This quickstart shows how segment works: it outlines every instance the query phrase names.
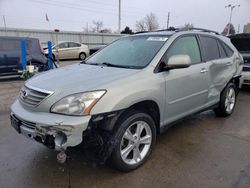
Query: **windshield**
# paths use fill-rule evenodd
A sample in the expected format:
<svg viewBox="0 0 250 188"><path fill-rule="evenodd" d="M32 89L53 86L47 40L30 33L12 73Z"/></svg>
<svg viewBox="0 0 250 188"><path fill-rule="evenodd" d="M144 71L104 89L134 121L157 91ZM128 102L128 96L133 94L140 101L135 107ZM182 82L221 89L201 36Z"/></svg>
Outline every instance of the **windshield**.
<svg viewBox="0 0 250 188"><path fill-rule="evenodd" d="M104 65L117 67L130 68L143 68L147 66L151 61L167 40L169 36L155 36L157 35L152 36L146 35L148 36L136 36L126 37L116 41L105 48L93 56L89 58L86 62L87 64Z"/></svg>
<svg viewBox="0 0 250 188"><path fill-rule="evenodd" d="M238 51L243 52L250 52L250 38L241 38L237 39L231 39L232 42L237 49Z"/></svg>

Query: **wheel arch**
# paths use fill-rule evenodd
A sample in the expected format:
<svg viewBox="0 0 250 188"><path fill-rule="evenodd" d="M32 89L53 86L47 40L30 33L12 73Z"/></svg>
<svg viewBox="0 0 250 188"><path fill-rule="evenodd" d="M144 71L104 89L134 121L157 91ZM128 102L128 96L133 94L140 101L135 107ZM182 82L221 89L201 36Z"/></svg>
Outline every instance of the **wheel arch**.
<svg viewBox="0 0 250 188"><path fill-rule="evenodd" d="M122 113L125 113L131 109L146 113L147 114L151 116L154 121L156 128L157 133L160 133L160 109L158 105L155 101L151 100L145 100L136 103L132 105Z"/></svg>
<svg viewBox="0 0 250 188"><path fill-rule="evenodd" d="M87 57L87 56L86 52L82 51L81 50L78 56L80 60L81 53L82 54L84 54L86 59Z"/></svg>
<svg viewBox="0 0 250 188"><path fill-rule="evenodd" d="M234 83L236 87L236 91L238 95L240 87L240 80L241 76L236 76L232 78L227 85L230 83ZM225 86L224 90L226 88Z"/></svg>

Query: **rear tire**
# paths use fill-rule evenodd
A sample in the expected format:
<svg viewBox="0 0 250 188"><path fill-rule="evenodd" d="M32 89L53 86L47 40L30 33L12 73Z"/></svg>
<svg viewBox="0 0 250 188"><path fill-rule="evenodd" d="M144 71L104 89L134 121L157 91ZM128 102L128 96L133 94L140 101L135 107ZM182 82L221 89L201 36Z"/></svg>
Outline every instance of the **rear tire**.
<svg viewBox="0 0 250 188"><path fill-rule="evenodd" d="M118 170L126 172L131 171L137 168L143 164L147 159L151 153L156 141L156 131L155 124L152 118L148 114L138 111L133 110L125 114L118 123L118 128L116 131L116 138L118 138L118 143L113 152L110 159L113 166Z"/></svg>
<svg viewBox="0 0 250 188"><path fill-rule="evenodd" d="M82 53L79 54L79 59L81 60L85 60L86 58L86 54L82 52Z"/></svg>
<svg viewBox="0 0 250 188"><path fill-rule="evenodd" d="M236 87L234 83L230 82L222 92L220 98L219 106L218 107L214 109L214 114L215 112L216 116L225 117L230 116L232 114L235 107L236 102L236 98L237 94Z"/></svg>

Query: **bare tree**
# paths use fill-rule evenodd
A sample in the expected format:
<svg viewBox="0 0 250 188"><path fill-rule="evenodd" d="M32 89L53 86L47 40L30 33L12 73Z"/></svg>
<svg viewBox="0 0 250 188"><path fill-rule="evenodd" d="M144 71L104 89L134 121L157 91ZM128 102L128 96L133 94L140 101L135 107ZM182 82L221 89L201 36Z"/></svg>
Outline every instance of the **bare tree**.
<svg viewBox="0 0 250 188"><path fill-rule="evenodd" d="M155 14L151 13L147 15L146 15L145 19L145 23L147 27L148 31L151 31L156 30L160 27L159 26L158 20Z"/></svg>
<svg viewBox="0 0 250 188"><path fill-rule="evenodd" d="M100 32L103 26L103 22L101 21L93 21L93 26L94 24L93 31L94 32Z"/></svg>
<svg viewBox="0 0 250 188"><path fill-rule="evenodd" d="M140 32L141 31L151 31L156 30L160 27L159 26L158 20L155 14L151 13L149 14L148 14L141 20L136 22L135 28L136 26L136 31Z"/></svg>
<svg viewBox="0 0 250 188"><path fill-rule="evenodd" d="M147 30L146 25L144 20L139 20L141 21L136 21L136 26L135 24L136 30L137 32L144 31L146 31Z"/></svg>
<svg viewBox="0 0 250 188"><path fill-rule="evenodd" d="M185 29L190 29L194 28L194 25L191 23L184 23L186 24L182 27Z"/></svg>

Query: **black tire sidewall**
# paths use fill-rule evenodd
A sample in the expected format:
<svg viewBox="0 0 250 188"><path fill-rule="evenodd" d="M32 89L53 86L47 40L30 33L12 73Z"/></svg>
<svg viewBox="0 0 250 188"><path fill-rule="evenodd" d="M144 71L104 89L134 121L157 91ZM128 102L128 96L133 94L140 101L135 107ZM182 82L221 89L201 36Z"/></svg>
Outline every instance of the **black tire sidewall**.
<svg viewBox="0 0 250 188"><path fill-rule="evenodd" d="M117 126L120 126L116 129L115 136L118 140L118 142L113 152L111 157L111 161L115 167L119 170L127 172L135 169L142 165L148 158L152 151L154 147L156 139L156 131L155 124L152 118L147 114L142 112L136 111L132 111L124 116L119 122ZM128 127L137 121L143 121L147 122L150 127L152 134L152 140L150 148L147 154L144 158L143 160L142 160L138 163L134 165L129 165L124 162L120 154L120 146L122 139L123 136Z"/></svg>
<svg viewBox="0 0 250 188"><path fill-rule="evenodd" d="M223 91L220 99L220 105L218 109L217 109L220 115L224 116L228 116L232 114L235 108L236 102L236 87L234 83L230 82L227 86ZM233 88L235 93L235 103L233 109L232 108L231 112L228 113L225 106L225 102L227 97L227 94L230 88Z"/></svg>
<svg viewBox="0 0 250 188"><path fill-rule="evenodd" d="M79 54L79 59L82 60L85 60L86 58L86 54L82 52ZM81 57L83 54L85 58L83 59Z"/></svg>

